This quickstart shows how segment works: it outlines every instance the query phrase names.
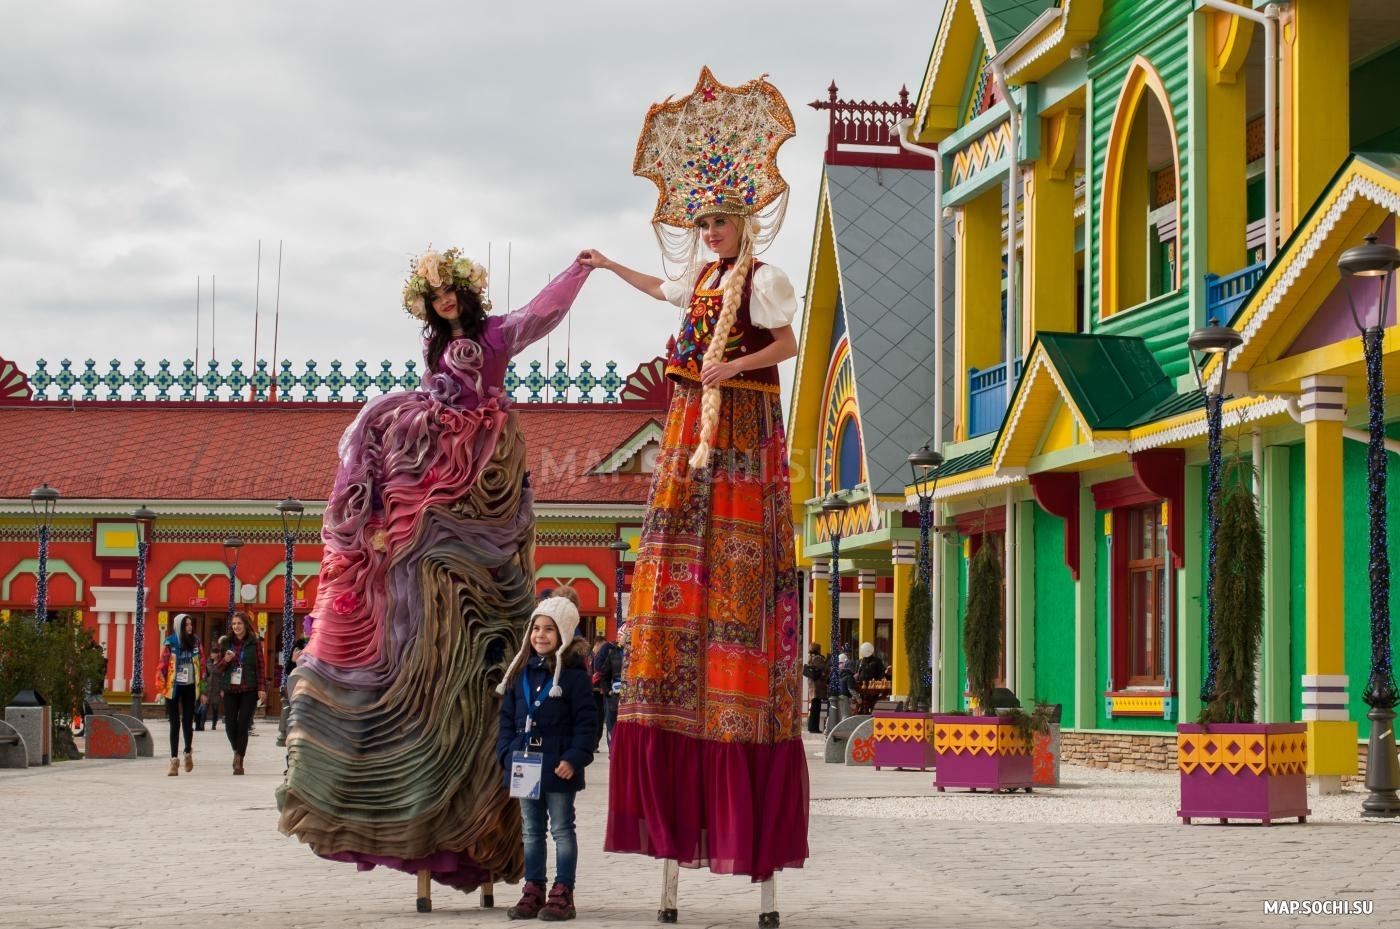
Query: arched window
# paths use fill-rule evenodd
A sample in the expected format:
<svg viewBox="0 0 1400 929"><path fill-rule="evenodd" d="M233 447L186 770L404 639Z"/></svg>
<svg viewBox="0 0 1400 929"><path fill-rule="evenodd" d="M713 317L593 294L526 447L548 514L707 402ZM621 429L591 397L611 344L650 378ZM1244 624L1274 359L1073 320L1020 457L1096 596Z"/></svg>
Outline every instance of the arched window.
<svg viewBox="0 0 1400 929"><path fill-rule="evenodd" d="M1103 181L1100 254L1101 258L1100 313L1106 317L1180 288L1181 279L1179 236L1181 214L1179 145L1171 107L1162 79L1144 58L1138 57L1131 65L1118 100L1109 137Z"/></svg>
<svg viewBox="0 0 1400 929"><path fill-rule="evenodd" d="M848 416L840 427L837 449L837 483L839 489L853 489L863 482L863 454L858 419L854 416Z"/></svg>

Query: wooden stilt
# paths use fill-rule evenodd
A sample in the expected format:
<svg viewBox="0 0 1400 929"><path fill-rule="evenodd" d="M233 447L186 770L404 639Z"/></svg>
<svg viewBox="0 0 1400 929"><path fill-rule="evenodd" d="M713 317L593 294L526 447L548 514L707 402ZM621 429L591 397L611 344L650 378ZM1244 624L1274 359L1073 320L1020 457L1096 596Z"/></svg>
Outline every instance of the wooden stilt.
<svg viewBox="0 0 1400 929"><path fill-rule="evenodd" d="M494 885L491 881L480 885L480 904L481 908L494 908Z"/></svg>
<svg viewBox="0 0 1400 929"><path fill-rule="evenodd" d="M675 924L678 919L677 901L678 897L678 877L679 871L678 862L673 859L666 859L663 864L661 905L657 915L657 922L662 923Z"/></svg>
<svg viewBox="0 0 1400 929"><path fill-rule="evenodd" d="M418 912L427 913L432 911L431 892L431 872L426 869L417 871L417 894L416 907Z"/></svg>
<svg viewBox="0 0 1400 929"><path fill-rule="evenodd" d="M760 912L758 924L761 929L776 929L780 926L777 902L777 892L776 875L761 882L761 897Z"/></svg>

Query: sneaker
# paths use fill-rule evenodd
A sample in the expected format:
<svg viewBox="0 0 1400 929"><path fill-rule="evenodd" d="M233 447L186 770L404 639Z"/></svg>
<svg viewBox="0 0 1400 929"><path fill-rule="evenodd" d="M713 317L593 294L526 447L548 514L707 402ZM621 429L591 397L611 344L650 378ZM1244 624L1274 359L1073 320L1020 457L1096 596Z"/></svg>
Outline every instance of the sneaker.
<svg viewBox="0 0 1400 929"><path fill-rule="evenodd" d="M522 896L515 906L506 911L509 919L534 919L539 913L545 902L545 889L543 883L528 881L522 886Z"/></svg>
<svg viewBox="0 0 1400 929"><path fill-rule="evenodd" d="M560 921L571 920L576 917L576 911L573 900L573 889L556 882L552 887L547 902L539 913L539 919L546 921Z"/></svg>

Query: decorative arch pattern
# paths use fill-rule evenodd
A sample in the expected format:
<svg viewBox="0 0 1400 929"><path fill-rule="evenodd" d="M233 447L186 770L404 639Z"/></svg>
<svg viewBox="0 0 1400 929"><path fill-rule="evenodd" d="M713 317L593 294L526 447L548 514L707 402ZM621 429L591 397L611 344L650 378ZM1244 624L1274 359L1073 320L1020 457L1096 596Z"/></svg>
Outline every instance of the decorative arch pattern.
<svg viewBox="0 0 1400 929"><path fill-rule="evenodd" d="M1125 184L1135 143L1135 130L1146 131L1146 114L1139 109L1144 101L1156 103L1164 117L1170 138L1173 178L1176 194L1176 227L1179 243L1181 224L1181 151L1171 103L1160 73L1140 54L1130 64L1115 109L1110 131L1104 169L1100 231L1100 316L1107 317L1147 299L1148 289L1144 286L1140 300L1125 292L1121 266L1124 238L1135 230L1125 228ZM1181 284L1180 246L1173 273L1172 290L1178 289ZM1137 179L1144 185L1142 195L1146 196L1146 177Z"/></svg>
<svg viewBox="0 0 1400 929"><path fill-rule="evenodd" d="M848 421L854 421L857 429L856 437L860 439L860 424L853 368L851 361L849 340L844 335L836 344L828 366L822 406L822 423L818 453L818 477L817 488L821 497L840 489L842 436ZM860 456L860 482L867 480L864 452Z"/></svg>

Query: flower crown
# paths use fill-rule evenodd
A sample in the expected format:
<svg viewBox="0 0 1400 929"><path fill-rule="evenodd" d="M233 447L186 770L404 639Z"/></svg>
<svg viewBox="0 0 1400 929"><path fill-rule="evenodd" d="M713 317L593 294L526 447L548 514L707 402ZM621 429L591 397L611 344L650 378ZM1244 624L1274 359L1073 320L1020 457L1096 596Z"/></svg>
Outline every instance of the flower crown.
<svg viewBox="0 0 1400 929"><path fill-rule="evenodd" d="M486 294L489 273L482 265L464 256L459 248L453 247L440 254L431 248L410 265L412 269L403 291L403 304L409 314L420 320L426 320L428 302L432 289L445 285L464 287L477 295L483 311L489 312L492 304Z"/></svg>

